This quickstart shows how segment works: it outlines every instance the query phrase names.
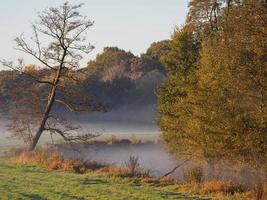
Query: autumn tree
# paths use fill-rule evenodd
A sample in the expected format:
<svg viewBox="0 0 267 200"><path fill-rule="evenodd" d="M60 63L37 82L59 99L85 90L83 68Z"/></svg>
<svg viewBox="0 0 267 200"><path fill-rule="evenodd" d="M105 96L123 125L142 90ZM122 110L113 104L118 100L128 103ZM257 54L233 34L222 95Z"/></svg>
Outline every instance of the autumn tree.
<svg viewBox="0 0 267 200"><path fill-rule="evenodd" d="M135 59L135 57L131 52L127 52L117 47L105 47L103 53L97 55L96 59L88 62L86 70L87 70L87 74L90 76L94 76L98 79L104 81L110 81L118 77L119 78L125 76L126 76L132 71L131 67L131 63L132 59Z"/></svg>
<svg viewBox="0 0 267 200"><path fill-rule="evenodd" d="M187 108L188 104L188 93L191 87L194 87L196 83L196 79L195 75L198 65L200 43L197 35L189 30L187 26L183 28L175 30L170 41L170 53L162 57L162 62L167 74L167 78L157 91L159 104L158 108L159 116L158 122L160 127L163 132L162 137L167 143L170 151L175 154L190 156L194 155L200 147L198 141L201 139L196 135L190 132L189 128L191 128L191 111Z"/></svg>
<svg viewBox="0 0 267 200"><path fill-rule="evenodd" d="M210 163L221 161L229 161L233 164L248 165L256 169L266 169L267 158L266 119L266 26L267 17L266 1L226 1L202 1L191 1L189 15L186 26L190 32L197 36L201 43L196 46L191 46L194 37L189 40L185 40L185 29L177 32L178 37L173 37L171 41L171 51L165 58L164 65L168 72L166 81L158 91L159 99L159 124L163 132L163 137L172 152L178 155L191 155L206 160ZM220 3L216 17L209 18L207 13L211 13L213 2ZM183 73L185 69L190 69L187 75ZM213 26L216 20L216 27ZM214 22L210 23L210 18Z"/></svg>
<svg viewBox="0 0 267 200"><path fill-rule="evenodd" d="M152 43L145 53L140 55L140 70L144 71L145 72L149 72L155 70L157 70L163 73L165 73L165 70L160 61L162 56L163 56L169 53L170 50L169 45L169 40L163 40L161 41Z"/></svg>
<svg viewBox="0 0 267 200"><path fill-rule="evenodd" d="M265 57L266 55L266 3L259 1L246 1L234 5L223 13L219 31L214 34L203 42L201 53L200 67L197 73L198 79L198 90L191 94L194 102L195 114L193 114L202 120L198 120L201 128L198 132L207 135L211 139L210 143L214 145L212 149L213 155L209 155L216 159L225 159L233 163L233 160L241 164L248 164L253 167L259 169L266 167L267 159L266 154L267 150L266 125L266 69L267 65Z"/></svg>
<svg viewBox="0 0 267 200"><path fill-rule="evenodd" d="M78 84L82 77L78 74L79 62L82 58L83 54L88 54L94 48L86 40L86 32L94 23L80 14L79 10L82 5L71 5L67 2L57 8L52 7L38 14L38 19L33 25L33 34L31 42L27 41L23 34L16 38L17 49L33 57L40 65L37 70L31 66L26 66L21 59L16 67L12 62L3 60L2 64L31 78L35 81L37 87L44 87L48 89L39 95L35 92L36 99L34 102L41 101L38 124L33 127L35 131L30 141L29 151L34 150L41 136L45 131L53 134L58 134L65 140L70 142L75 141L83 141L89 139L95 135L89 134L80 134L76 131L79 127L64 119L59 116L53 110L56 104L60 104L65 106L72 111L76 111L97 109L90 100L80 96L70 95L76 91L77 87L70 87L70 82ZM23 108L23 105L18 106ZM20 121L22 119L16 119ZM15 130L20 130L20 128Z"/></svg>

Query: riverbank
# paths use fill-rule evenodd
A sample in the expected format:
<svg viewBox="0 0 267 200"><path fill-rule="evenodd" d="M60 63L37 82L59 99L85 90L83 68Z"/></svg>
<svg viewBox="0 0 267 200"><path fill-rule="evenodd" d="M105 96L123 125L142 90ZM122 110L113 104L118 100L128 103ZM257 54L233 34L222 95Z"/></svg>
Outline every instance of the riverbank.
<svg viewBox="0 0 267 200"><path fill-rule="evenodd" d="M84 174L80 174L58 171L48 171L39 167L27 164L16 164L8 161L2 158L0 161L0 189L1 199L10 199L14 200L18 199L31 200L52 200L56 199L73 200L85 200L89 199L104 200L121 200L125 199L134 200L146 200L151 199L155 200L178 199L188 199L186 200L201 199L196 197L190 197L174 191L167 187L156 187L149 185L141 184L136 178L128 178L108 177L103 174L97 174L93 172Z"/></svg>

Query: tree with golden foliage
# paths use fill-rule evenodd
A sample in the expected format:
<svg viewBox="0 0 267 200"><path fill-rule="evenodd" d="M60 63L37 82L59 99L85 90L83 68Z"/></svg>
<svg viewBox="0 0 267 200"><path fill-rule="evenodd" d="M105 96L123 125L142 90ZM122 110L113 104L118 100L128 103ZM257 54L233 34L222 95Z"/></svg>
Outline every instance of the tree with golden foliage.
<svg viewBox="0 0 267 200"><path fill-rule="evenodd" d="M266 171L267 161L266 106L267 96L266 98L267 50L267 5L266 1L231 1L227 5L219 4L215 30L208 21L216 17L203 19L203 15L196 15L196 13L205 13L213 1L205 1L209 4L202 4L204 1L192 1L187 25L192 33L200 37L201 44L190 49L185 47L190 45L192 41L186 41L183 45L183 31L175 32L181 37L173 37L171 42L172 52L164 58L171 61L164 63L168 73L166 81L159 90L159 124L163 132L163 136L171 151L178 155L189 155L204 159L211 163L218 161L229 161L233 164L243 164L251 166L255 169L262 169ZM190 76L184 76L185 69L191 69Z"/></svg>

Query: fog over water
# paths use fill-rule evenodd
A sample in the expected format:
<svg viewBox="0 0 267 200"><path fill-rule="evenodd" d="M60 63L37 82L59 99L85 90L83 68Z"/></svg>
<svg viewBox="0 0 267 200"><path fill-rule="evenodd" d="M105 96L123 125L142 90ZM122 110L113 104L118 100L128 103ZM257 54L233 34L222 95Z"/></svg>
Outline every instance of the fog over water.
<svg viewBox="0 0 267 200"><path fill-rule="evenodd" d="M154 105L146 105L148 106L128 107L123 107L119 109L115 109L110 112L104 113L91 113L75 115L72 114L67 116L69 118L73 121L81 125L83 131L89 130L95 132L103 133L103 136L111 137L111 135L121 138L127 138L132 139L132 137L136 137L138 139L152 140L155 142L159 139L160 130L156 124L156 114ZM131 155L138 157L141 167L145 170L151 170L153 175L161 175L165 173L175 166L175 162L166 151L163 144L152 144L138 145L133 145L113 146L115 145L100 147L96 146L82 147L80 149L80 153L73 151L63 150L63 154L73 157L80 157L105 163L111 163L117 165L123 165Z"/></svg>
<svg viewBox="0 0 267 200"><path fill-rule="evenodd" d="M99 132L103 134L121 135L122 134L147 135L151 134L156 135L160 134L160 130L156 124L156 114L154 105L146 105L148 106L128 107L127 106L117 109L115 109L110 112L102 113L96 112L92 113L74 114L69 114L71 113L66 114L67 118L76 123L81 125L83 131L89 130L95 132Z"/></svg>
<svg viewBox="0 0 267 200"><path fill-rule="evenodd" d="M160 135L160 130L156 124L155 120L156 116L154 104L141 107L124 107L119 109L115 109L109 112L103 113L98 112L77 114L66 112L62 112L61 116L62 115L67 118L71 121L77 124L81 125L81 132L89 132L87 131L102 133L103 135L107 134L118 135L126 134L127 135ZM2 116L0 119L0 135L8 135L7 128L8 121L7 118Z"/></svg>
<svg viewBox="0 0 267 200"><path fill-rule="evenodd" d="M151 171L151 174L155 176L160 176L164 174L174 167L175 163L173 159L167 154L162 145L150 143L150 144L147 143L143 144L119 144L99 145L91 144L93 145L80 146L79 152L60 146L58 148L60 152L64 155L68 157L77 158L77 157L82 158L86 160L94 160L98 162L103 163L112 164L118 166L123 166L130 156L138 157L138 160L141 168L146 171L147 170Z"/></svg>

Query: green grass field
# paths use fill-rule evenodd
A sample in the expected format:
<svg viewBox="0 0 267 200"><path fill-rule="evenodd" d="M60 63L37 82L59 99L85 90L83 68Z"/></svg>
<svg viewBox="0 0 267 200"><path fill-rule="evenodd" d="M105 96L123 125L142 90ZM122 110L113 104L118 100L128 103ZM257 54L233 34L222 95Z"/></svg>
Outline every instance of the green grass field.
<svg viewBox="0 0 267 200"><path fill-rule="evenodd" d="M197 198L189 198L177 192L171 191L166 188L148 186L139 184L133 179L109 178L90 173L82 175L81 174L67 173L56 171L49 172L37 167L29 165L20 165L9 162L2 158L0 161L0 200L15 200L19 199L24 200L24 199L33 200L42 200L46 199L51 200L55 200L59 199L66 200L109 200L117 200L130 199L137 200L142 199L146 200L185 199L199 199Z"/></svg>

